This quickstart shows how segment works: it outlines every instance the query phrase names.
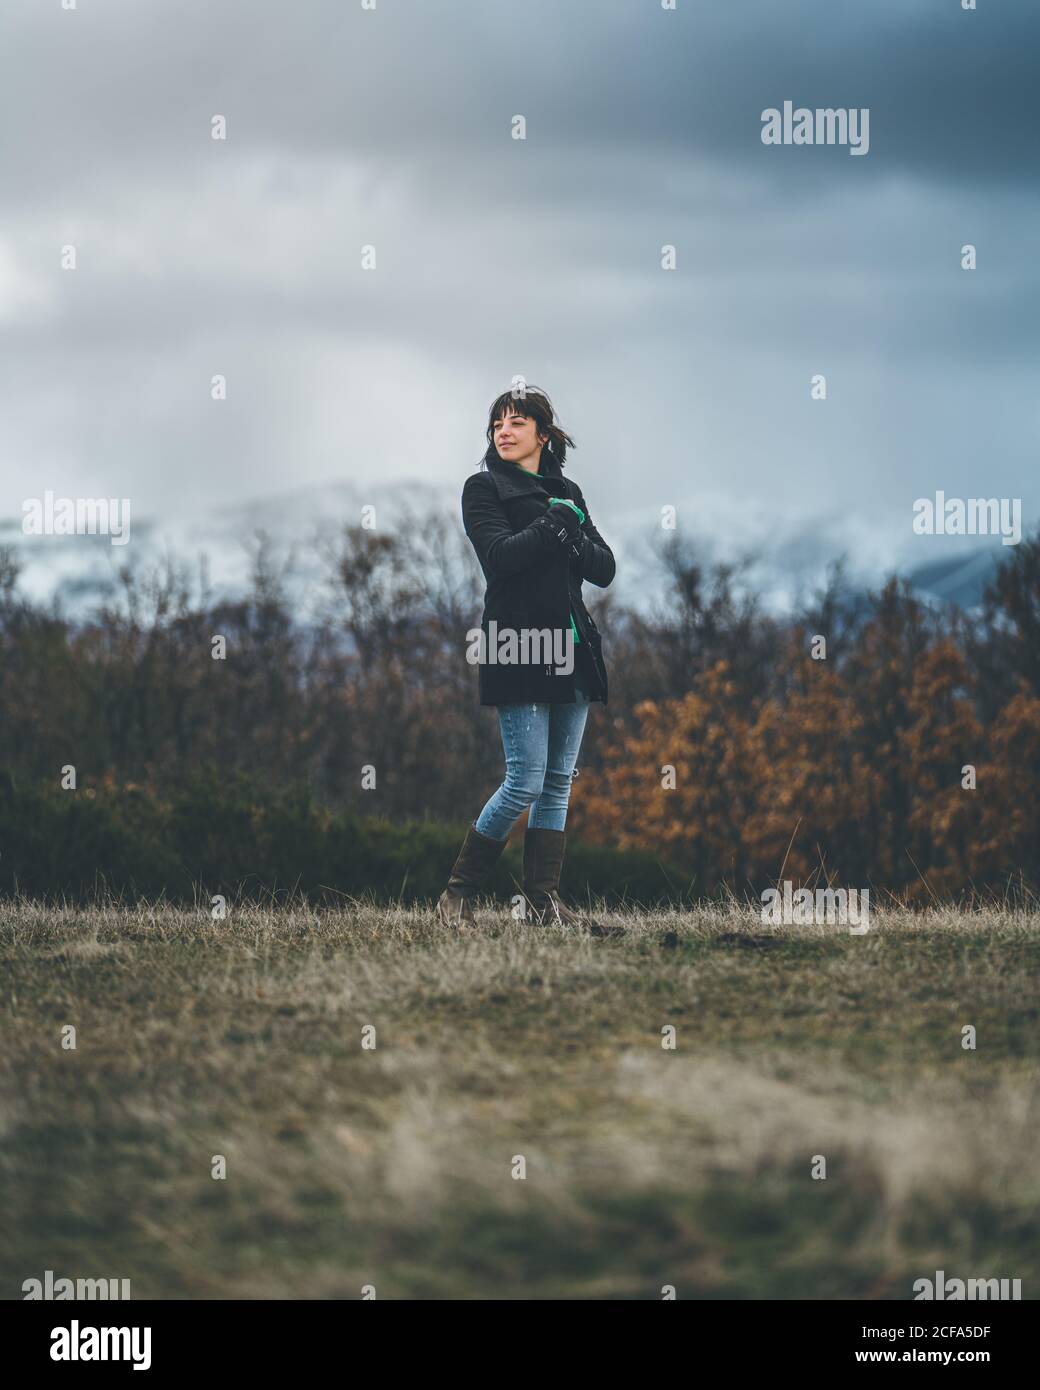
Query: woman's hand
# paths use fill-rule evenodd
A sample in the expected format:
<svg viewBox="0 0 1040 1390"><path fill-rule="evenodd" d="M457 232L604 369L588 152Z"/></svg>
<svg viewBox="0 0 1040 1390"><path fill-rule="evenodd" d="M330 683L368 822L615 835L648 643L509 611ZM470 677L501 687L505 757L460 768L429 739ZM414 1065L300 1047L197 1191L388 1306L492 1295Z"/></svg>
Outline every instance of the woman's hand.
<svg viewBox="0 0 1040 1390"><path fill-rule="evenodd" d="M558 505L564 505L573 509L577 515L579 523L585 523L586 515L571 498L561 498L553 497L549 499L549 506Z"/></svg>
<svg viewBox="0 0 1040 1390"><path fill-rule="evenodd" d="M568 544L579 535L583 518L578 509L569 499L558 499L552 498L546 514L554 529L558 534L561 526L565 528L566 534L562 541ZM567 503L563 506L557 506L555 512L552 511L552 503Z"/></svg>

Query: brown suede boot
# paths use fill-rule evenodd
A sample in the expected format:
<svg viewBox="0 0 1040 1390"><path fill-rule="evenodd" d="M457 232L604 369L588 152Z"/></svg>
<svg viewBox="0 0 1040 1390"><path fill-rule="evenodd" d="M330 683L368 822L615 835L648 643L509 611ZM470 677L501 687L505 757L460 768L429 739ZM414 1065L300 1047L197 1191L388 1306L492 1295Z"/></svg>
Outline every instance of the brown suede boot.
<svg viewBox="0 0 1040 1390"><path fill-rule="evenodd" d="M565 927L587 929L592 936L603 937L624 935L623 928L615 926L606 927L588 915L575 912L561 902L558 895L558 889L566 842L566 832L527 826L525 832L523 858L523 891L529 907L529 914L537 924L557 923Z"/></svg>
<svg viewBox="0 0 1040 1390"><path fill-rule="evenodd" d="M499 860L507 840L498 841L484 835L471 823L445 889L437 901L437 913L442 924L463 930L476 924L470 903Z"/></svg>

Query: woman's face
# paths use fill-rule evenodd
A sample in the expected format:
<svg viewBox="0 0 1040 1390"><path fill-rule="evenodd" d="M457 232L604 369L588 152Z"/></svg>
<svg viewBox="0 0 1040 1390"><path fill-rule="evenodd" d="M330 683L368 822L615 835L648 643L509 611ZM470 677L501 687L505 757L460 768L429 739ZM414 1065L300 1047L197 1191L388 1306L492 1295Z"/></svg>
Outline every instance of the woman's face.
<svg viewBox="0 0 1040 1390"><path fill-rule="evenodd" d="M533 418L519 415L513 412L508 412L493 423L493 440L500 457L515 464L536 454L540 454L541 447L547 436L540 436Z"/></svg>

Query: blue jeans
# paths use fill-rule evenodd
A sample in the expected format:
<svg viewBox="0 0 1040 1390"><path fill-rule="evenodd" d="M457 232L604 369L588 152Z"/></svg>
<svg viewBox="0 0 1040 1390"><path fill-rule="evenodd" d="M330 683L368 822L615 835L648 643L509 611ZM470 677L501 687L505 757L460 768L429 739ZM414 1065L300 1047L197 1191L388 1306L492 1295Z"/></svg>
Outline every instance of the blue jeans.
<svg viewBox="0 0 1040 1390"><path fill-rule="evenodd" d="M528 827L564 830L572 780L590 705L585 690L575 686L576 703L513 703L497 706L506 764L506 778L484 807L475 823L477 831L491 838L503 841L522 812L529 807Z"/></svg>

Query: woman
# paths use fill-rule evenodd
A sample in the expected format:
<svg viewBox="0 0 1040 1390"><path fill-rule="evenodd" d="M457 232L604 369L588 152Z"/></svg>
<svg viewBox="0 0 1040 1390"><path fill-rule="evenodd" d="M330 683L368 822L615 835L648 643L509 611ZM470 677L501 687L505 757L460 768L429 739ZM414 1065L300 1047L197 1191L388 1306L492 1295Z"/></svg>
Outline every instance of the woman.
<svg viewBox="0 0 1040 1390"><path fill-rule="evenodd" d="M605 588L615 575L614 555L593 524L580 488L561 472L571 437L554 422L553 406L543 392L524 386L522 394L504 393L491 405L483 470L467 478L462 495L463 522L487 582L482 618L479 683L480 704L497 706L506 764L505 778L470 827L437 909L442 922L457 927L474 924L471 902L499 859L516 818L529 808L523 848L523 893L535 921L587 927L596 935L616 934L566 907L558 898L570 789L590 703L607 702L607 677L598 629L585 608L581 590L583 579Z"/></svg>

